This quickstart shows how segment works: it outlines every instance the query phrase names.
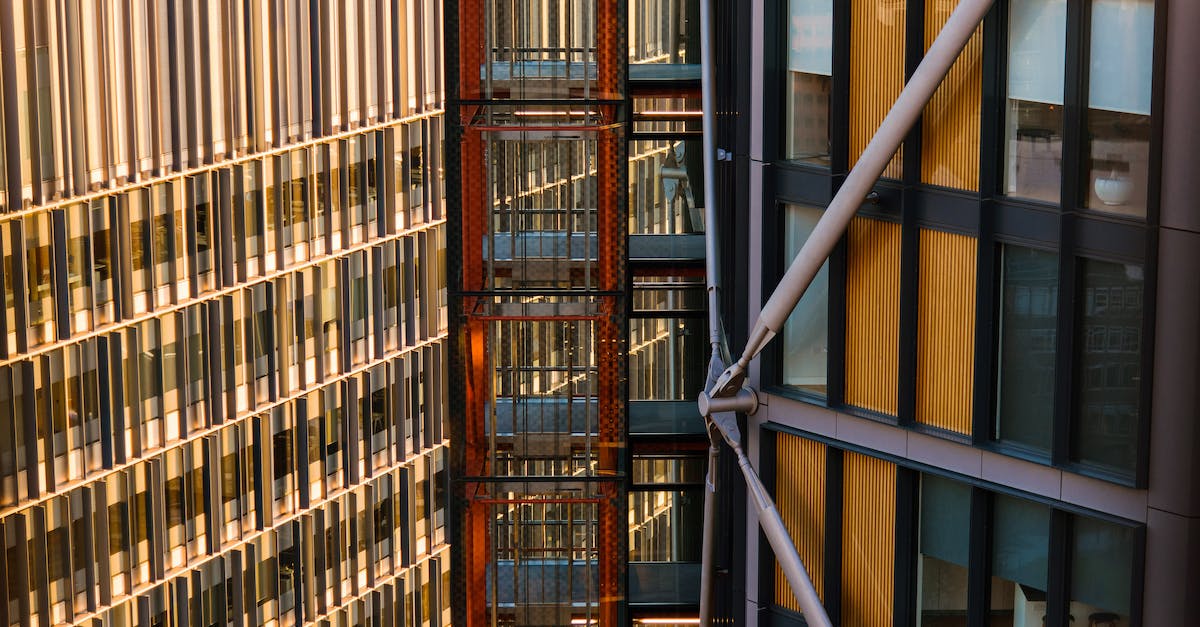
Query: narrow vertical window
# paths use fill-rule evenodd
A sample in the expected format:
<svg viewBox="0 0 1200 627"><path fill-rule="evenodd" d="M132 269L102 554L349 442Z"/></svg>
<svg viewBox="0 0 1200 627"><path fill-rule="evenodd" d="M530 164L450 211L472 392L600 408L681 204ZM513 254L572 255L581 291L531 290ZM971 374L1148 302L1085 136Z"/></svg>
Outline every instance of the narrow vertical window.
<svg viewBox="0 0 1200 627"><path fill-rule="evenodd" d="M1000 250L1000 285L998 311L998 329L995 438L1045 454L1050 452L1053 415L1057 327L1058 269L1058 254L1012 245L1004 245Z"/></svg>
<svg viewBox="0 0 1200 627"><path fill-rule="evenodd" d="M785 158L828 167L830 163L830 146L829 113L832 69L833 15L833 0L790 0L787 30L787 126Z"/></svg>
<svg viewBox="0 0 1200 627"><path fill-rule="evenodd" d="M1047 612L1046 597L1048 574L1050 511L1048 507L1021 499L1004 495L996 495L994 499L992 543L991 615L1013 616L1012 624L1039 625Z"/></svg>
<svg viewBox="0 0 1200 627"><path fill-rule="evenodd" d="M69 206L66 211L67 227L67 284L72 333L80 333L92 330L92 287L91 254L89 236L89 212L86 203Z"/></svg>
<svg viewBox="0 0 1200 627"><path fill-rule="evenodd" d="M1137 467L1137 445L1140 426L1141 348L1144 284L1142 266L1081 258L1076 333L1074 424L1072 443L1072 458L1079 462L1124 475L1131 475Z"/></svg>
<svg viewBox="0 0 1200 627"><path fill-rule="evenodd" d="M148 249L152 259L152 280L155 287L154 292L155 303L160 306L174 302L173 296L175 271L173 267L172 234L173 228L174 182L162 182L151 187L150 194L151 201L149 224Z"/></svg>
<svg viewBox="0 0 1200 627"><path fill-rule="evenodd" d="M920 527L918 573L920 581L918 603L918 625L922 627L965 623L967 615L970 512L971 489L967 485L932 475L923 475L921 482L920 511Z"/></svg>
<svg viewBox="0 0 1200 627"><path fill-rule="evenodd" d="M1090 30L1087 109L1087 177L1082 195L1089 209L1135 217L1145 218L1149 184L1151 89L1154 25L1154 0L1092 0L1090 10Z"/></svg>
<svg viewBox="0 0 1200 627"><path fill-rule="evenodd" d="M1009 11L1008 58L1005 158L1004 168L1005 194L1056 203L1060 201L1064 88L1065 76L1066 0L1012 0Z"/></svg>
<svg viewBox="0 0 1200 627"><path fill-rule="evenodd" d="M152 309L152 299L151 290L153 283L153 252L151 204L151 189L137 189L126 194L127 222L129 231L131 291L134 314L144 313ZM198 211L197 220L201 219Z"/></svg>
<svg viewBox="0 0 1200 627"><path fill-rule="evenodd" d="M816 275L799 303L788 319L784 328L783 347L784 355L782 369L783 383L814 394L825 395L827 387L828 332L828 262L826 261ZM819 208L789 204L785 210L785 265L789 263L799 252L823 213Z"/></svg>
<svg viewBox="0 0 1200 627"><path fill-rule="evenodd" d="M1131 590L1134 575L1135 533L1134 529L1082 516L1073 516L1071 525L1070 598L1069 615L1076 617L1076 625L1086 619L1087 624L1101 626L1130 625L1133 601Z"/></svg>
<svg viewBox="0 0 1200 627"><path fill-rule="evenodd" d="M29 340L30 345L34 346L55 341L55 331L54 278L52 266L52 243L50 214L44 212L24 217L25 243Z"/></svg>

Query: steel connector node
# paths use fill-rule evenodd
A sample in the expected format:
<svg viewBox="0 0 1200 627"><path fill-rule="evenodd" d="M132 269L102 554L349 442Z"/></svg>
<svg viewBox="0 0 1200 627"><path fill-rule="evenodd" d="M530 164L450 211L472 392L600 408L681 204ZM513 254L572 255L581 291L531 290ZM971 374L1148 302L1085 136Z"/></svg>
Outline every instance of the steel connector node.
<svg viewBox="0 0 1200 627"><path fill-rule="evenodd" d="M699 410L702 416L713 416L719 413L743 413L749 415L756 413L759 403L757 394L753 389L742 387L733 396L711 396L706 392L700 392L697 402Z"/></svg>
<svg viewBox="0 0 1200 627"><path fill-rule="evenodd" d="M746 378L746 373L744 368L739 361L733 364L723 371L711 388L712 392L712 397L733 397L743 389L743 384ZM701 394L707 394L707 391Z"/></svg>

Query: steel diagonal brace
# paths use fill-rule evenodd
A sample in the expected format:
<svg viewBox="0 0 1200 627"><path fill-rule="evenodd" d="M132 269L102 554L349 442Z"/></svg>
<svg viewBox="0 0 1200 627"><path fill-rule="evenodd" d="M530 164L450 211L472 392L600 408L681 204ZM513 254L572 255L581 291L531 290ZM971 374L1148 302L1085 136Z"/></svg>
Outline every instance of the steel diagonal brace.
<svg viewBox="0 0 1200 627"><path fill-rule="evenodd" d="M697 406L704 417L710 440L709 486L706 492L700 617L702 625L711 625L711 607L716 465L721 438L733 449L758 511L759 521L810 626L828 626L829 620L775 506L741 447L741 437L734 412L753 414L757 407L757 395L744 385L749 364L780 330L847 228L855 214L992 5L994 0L961 0L928 51L767 302L763 306L740 358L714 378L710 372L710 385L700 395ZM702 0L701 12L703 112L706 226L706 268L708 279L710 333L713 349L710 368L718 371L723 365L720 355L720 321L717 311L716 229L713 174L715 111L713 79L711 0Z"/></svg>

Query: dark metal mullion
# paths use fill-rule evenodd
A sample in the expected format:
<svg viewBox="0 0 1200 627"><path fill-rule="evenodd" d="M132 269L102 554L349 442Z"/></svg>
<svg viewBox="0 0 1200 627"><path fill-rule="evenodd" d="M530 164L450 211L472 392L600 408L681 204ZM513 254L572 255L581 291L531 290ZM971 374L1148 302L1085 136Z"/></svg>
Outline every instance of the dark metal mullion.
<svg viewBox="0 0 1200 627"><path fill-rule="evenodd" d="M83 331L79 329L72 329L73 317L70 310L71 293L68 284L68 262L67 243L68 239L65 210L61 209L51 211L52 229L52 243L51 250L53 261L52 272L56 325L55 323L56 339L61 341L70 339L72 331Z"/></svg>
<svg viewBox="0 0 1200 627"><path fill-rule="evenodd" d="M845 404L846 340L846 312L847 254L848 246L844 235L835 248L829 259L829 270L828 285L830 286L827 307L828 324L827 349L827 407L840 407Z"/></svg>
<svg viewBox="0 0 1200 627"><path fill-rule="evenodd" d="M823 599L826 612L832 624L837 625L841 623L841 580L842 562L841 555L843 510L843 450L826 445L826 484L824 556L824 592Z"/></svg>
<svg viewBox="0 0 1200 627"><path fill-rule="evenodd" d="M1141 360L1140 365L1139 416L1137 432L1135 475L1135 487L1145 487L1148 482L1149 467L1150 421L1153 386L1153 374L1157 293L1159 223L1161 191L1163 129L1165 108L1164 101L1167 8L1163 0L1156 0L1155 5L1151 125L1149 176L1146 220L1147 224L1142 319ZM1139 580L1134 587L1135 598L1132 604L1134 620L1133 624L1139 623L1141 615L1140 606L1141 585ZM1141 572L1140 566L1134 573Z"/></svg>
<svg viewBox="0 0 1200 627"><path fill-rule="evenodd" d="M1057 509L1051 509L1050 521L1047 584L1048 582L1045 625L1068 625L1069 607L1070 553L1069 549L1071 537L1070 513Z"/></svg>
<svg viewBox="0 0 1200 627"><path fill-rule="evenodd" d="M829 116L830 176L828 190L829 200L837 192L849 168L851 25L851 5L847 2L834 2L832 10L833 33L832 50L832 68ZM847 279L847 242L844 234L829 260L828 338L827 363L827 407L843 407L845 402L846 293ZM841 608L828 600L839 595L840 569L827 568L825 586L827 611L832 621L837 624ZM830 546L839 555L840 534L836 543L830 543L829 531L838 528L830 525L827 511L826 563L830 563ZM834 522L840 525L840 458L839 454L837 494L838 516ZM839 571L837 577L828 575L831 570ZM828 485L833 487L832 478Z"/></svg>
<svg viewBox="0 0 1200 627"><path fill-rule="evenodd" d="M917 188L921 183L921 139L924 120L922 115L914 124L907 134L903 145L901 207L901 254L897 380L897 419L902 425L915 423L918 349L917 335L919 312L919 240L920 228L917 222L916 202ZM924 28L925 0L910 0L906 9L905 56L905 83L913 75L924 56Z"/></svg>
<svg viewBox="0 0 1200 627"><path fill-rule="evenodd" d="M777 452L779 432L764 429L759 431L759 467L760 475L770 497L778 502L778 475ZM759 527L757 535L758 543L758 578L759 584L758 597L764 603L769 601L772 606L776 604L775 594L776 558L764 532Z"/></svg>
<svg viewBox="0 0 1200 627"><path fill-rule="evenodd" d="M967 627L986 627L989 623L991 601L992 553L990 548L993 530L992 517L992 496L990 492L980 487L972 487L971 494L968 560L968 588Z"/></svg>
<svg viewBox="0 0 1200 627"><path fill-rule="evenodd" d="M833 2L832 17L833 22L832 69L829 116L830 170L834 177L834 192L849 169L850 87L851 26L851 2Z"/></svg>
<svg viewBox="0 0 1200 627"><path fill-rule="evenodd" d="M906 187L904 193L905 199L902 220L900 281L897 380L897 397L896 420L903 425L916 423L916 400L918 357L919 281L920 228L916 223L912 210L913 204L908 201L912 188Z"/></svg>
<svg viewBox="0 0 1200 627"><path fill-rule="evenodd" d="M895 498L894 544L893 559L895 588L892 624L897 627L915 627L920 586L918 580L920 501L919 493L920 472L903 467L897 467Z"/></svg>
<svg viewBox="0 0 1200 627"><path fill-rule="evenodd" d="M791 112L787 110L787 98L788 68L783 60L785 56L789 15L788 4L785 0L763 0L763 14L766 18L763 30L763 42L755 42L755 52L762 51L764 77L777 77L777 80L763 80L762 111L763 129L785 129L787 120ZM764 131L761 158L764 163L772 163L784 157L782 147L784 133L780 132L772 133Z"/></svg>
<svg viewBox="0 0 1200 627"><path fill-rule="evenodd" d="M1059 465L1067 463L1071 456L1074 356L1076 262L1075 257L1075 210L1079 206L1082 193L1080 181L1084 163L1081 141L1084 137L1083 100L1088 90L1085 64L1089 9L1086 2L1076 2L1067 4L1066 49L1064 100L1064 150L1062 158L1058 311L1055 368L1055 390L1051 454L1052 463Z"/></svg>
<svg viewBox="0 0 1200 627"><path fill-rule="evenodd" d="M1143 269L1144 273L1141 334L1140 378L1134 476L1134 487L1147 488L1149 473L1150 422L1153 392L1154 353L1156 330L1158 255L1158 228L1147 228L1147 251Z"/></svg>
<svg viewBox="0 0 1200 627"><path fill-rule="evenodd" d="M1129 627L1142 627L1143 623L1144 601L1145 592L1144 587L1144 576L1146 561L1146 529L1145 525L1139 525L1134 530L1132 566L1128 583L1131 593L1129 611Z"/></svg>
<svg viewBox="0 0 1200 627"><path fill-rule="evenodd" d="M1006 48L1008 24L1008 0L997 0L983 22L982 104L979 189L981 198L977 247L977 264L974 361L974 390L972 408L972 444L983 445L991 440L995 386L995 360L998 343L996 307L999 287L996 281L996 272L995 199L1002 191L1001 163L992 158L1003 153L1006 87Z"/></svg>

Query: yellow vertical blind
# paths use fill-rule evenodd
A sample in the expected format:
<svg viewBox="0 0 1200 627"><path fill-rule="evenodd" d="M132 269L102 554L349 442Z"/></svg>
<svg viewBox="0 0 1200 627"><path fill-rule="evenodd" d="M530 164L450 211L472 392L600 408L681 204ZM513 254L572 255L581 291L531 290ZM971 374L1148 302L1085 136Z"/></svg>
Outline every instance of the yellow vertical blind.
<svg viewBox="0 0 1200 627"><path fill-rule="evenodd" d="M823 599L826 484L826 446L818 442L789 434L779 434L776 443L776 493L778 509L819 597ZM780 566L775 563L774 598L776 604L796 612L801 611Z"/></svg>
<svg viewBox="0 0 1200 627"><path fill-rule="evenodd" d="M923 229L920 233L916 397L916 421L967 435L971 433L975 316L977 240L968 236Z"/></svg>
<svg viewBox="0 0 1200 627"><path fill-rule="evenodd" d="M922 130L921 179L923 183L974 191L978 189L980 148L982 59L982 26L979 26L925 109ZM924 27L924 49L927 51L960 0L927 0L925 4Z"/></svg>
<svg viewBox="0 0 1200 627"><path fill-rule="evenodd" d="M901 228L899 224L857 217L850 223L846 288L846 380L845 399L848 404L890 415L897 413L897 383L901 250Z"/></svg>
<svg viewBox="0 0 1200 627"><path fill-rule="evenodd" d="M856 162L903 88L905 72L905 40L906 0L851 0L851 13L849 147L851 166ZM902 148L886 168L882 176L899 179L902 175Z"/></svg>
<svg viewBox="0 0 1200 627"><path fill-rule="evenodd" d="M893 625L896 466L889 462L849 451L844 454L843 516L841 624L859 627L883 627Z"/></svg>

